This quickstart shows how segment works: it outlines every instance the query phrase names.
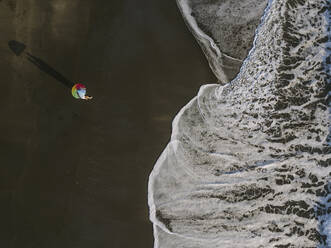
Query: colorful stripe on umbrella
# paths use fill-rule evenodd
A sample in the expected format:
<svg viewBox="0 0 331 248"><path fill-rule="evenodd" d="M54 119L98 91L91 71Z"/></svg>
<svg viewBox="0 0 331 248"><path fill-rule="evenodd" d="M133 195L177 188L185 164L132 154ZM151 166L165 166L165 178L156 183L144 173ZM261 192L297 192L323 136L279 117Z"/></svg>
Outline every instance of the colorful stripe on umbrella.
<svg viewBox="0 0 331 248"><path fill-rule="evenodd" d="M74 98L79 99L80 97L77 91L80 90L86 89L85 85L79 83L75 84L72 88L72 94Z"/></svg>

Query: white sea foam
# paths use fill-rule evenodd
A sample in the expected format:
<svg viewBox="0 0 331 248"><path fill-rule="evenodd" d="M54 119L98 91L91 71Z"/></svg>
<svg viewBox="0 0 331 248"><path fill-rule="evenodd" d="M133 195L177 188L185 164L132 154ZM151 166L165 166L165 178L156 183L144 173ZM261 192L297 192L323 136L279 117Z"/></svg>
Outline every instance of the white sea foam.
<svg viewBox="0 0 331 248"><path fill-rule="evenodd" d="M329 2L322 0L274 0L265 15L255 40L253 48L239 75L230 83L224 86L216 84L202 86L198 94L178 113L173 122L173 130L170 142L158 160L150 176L148 198L150 209L150 217L154 225L155 248L200 247L208 248L225 247L330 247L330 178L331 174L330 119L328 91L331 83L328 73L329 39L329 18L327 12L330 7Z"/></svg>

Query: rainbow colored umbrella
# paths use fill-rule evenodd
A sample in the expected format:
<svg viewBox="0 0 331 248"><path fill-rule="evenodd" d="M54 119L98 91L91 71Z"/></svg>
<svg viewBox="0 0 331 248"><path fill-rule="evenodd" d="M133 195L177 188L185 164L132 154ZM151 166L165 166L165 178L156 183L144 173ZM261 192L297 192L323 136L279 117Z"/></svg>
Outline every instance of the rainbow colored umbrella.
<svg viewBox="0 0 331 248"><path fill-rule="evenodd" d="M76 84L72 87L72 94L74 98L78 99L83 98L80 96L85 96L86 90L86 86L82 84L78 83Z"/></svg>

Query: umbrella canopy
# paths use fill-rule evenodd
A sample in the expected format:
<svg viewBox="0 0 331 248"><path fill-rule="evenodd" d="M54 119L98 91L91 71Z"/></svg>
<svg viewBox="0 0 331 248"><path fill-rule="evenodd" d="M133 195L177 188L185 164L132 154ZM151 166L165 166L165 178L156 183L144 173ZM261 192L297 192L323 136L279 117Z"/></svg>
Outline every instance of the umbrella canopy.
<svg viewBox="0 0 331 248"><path fill-rule="evenodd" d="M84 91L84 94L86 90L86 86L82 84L78 83L76 84L72 87L72 93L73 97L77 99L81 98L79 94L79 91Z"/></svg>

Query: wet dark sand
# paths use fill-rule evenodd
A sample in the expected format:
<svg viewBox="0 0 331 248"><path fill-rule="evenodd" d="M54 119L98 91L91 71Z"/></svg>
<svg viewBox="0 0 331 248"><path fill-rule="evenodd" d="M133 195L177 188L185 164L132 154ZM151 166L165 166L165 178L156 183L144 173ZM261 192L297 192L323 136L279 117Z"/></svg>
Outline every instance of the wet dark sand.
<svg viewBox="0 0 331 248"><path fill-rule="evenodd" d="M2 93L0 99L1 129L0 144L0 247L17 248L68 248L153 247L152 226L148 219L147 184L149 174L156 160L167 143L171 130L171 122L176 113L196 94L202 83L216 82L200 49L187 29L174 1L155 0L135 1L52 0L0 0L0 73ZM76 101L63 85L27 61L12 54L7 46L8 40L19 40L27 46L27 51L43 60L71 80L83 83L88 86L88 93L94 96L93 102Z"/></svg>

